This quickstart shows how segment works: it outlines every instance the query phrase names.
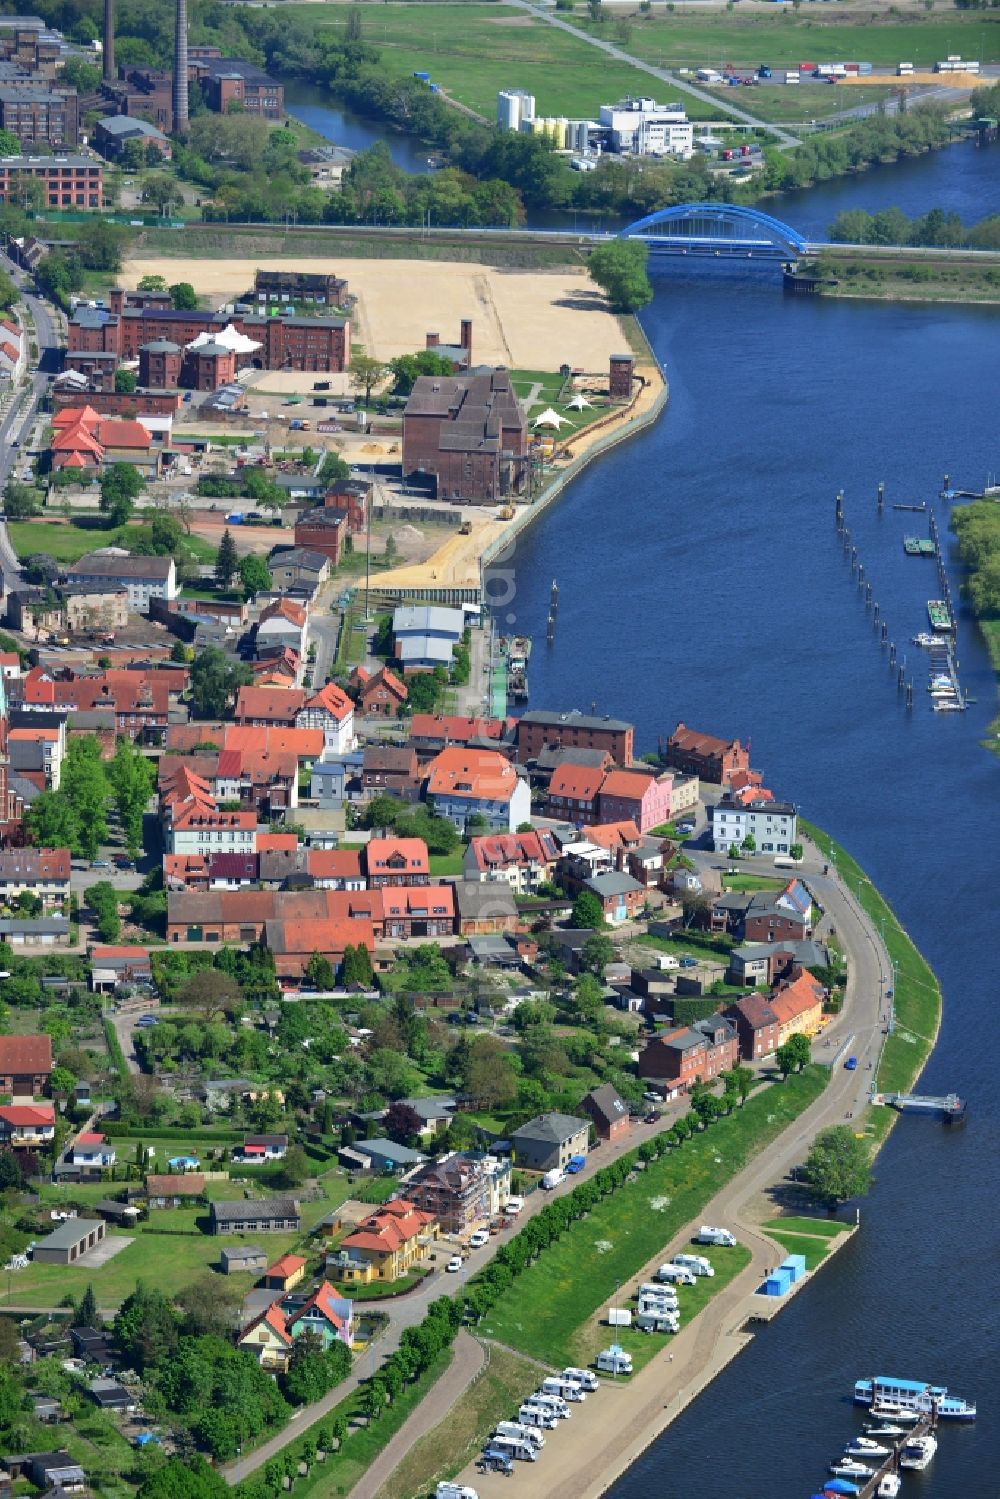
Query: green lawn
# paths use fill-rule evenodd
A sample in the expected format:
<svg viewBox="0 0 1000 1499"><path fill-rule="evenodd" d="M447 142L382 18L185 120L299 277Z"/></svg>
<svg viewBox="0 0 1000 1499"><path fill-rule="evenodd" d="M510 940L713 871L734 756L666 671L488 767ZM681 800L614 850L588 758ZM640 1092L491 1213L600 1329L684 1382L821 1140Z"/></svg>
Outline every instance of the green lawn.
<svg viewBox="0 0 1000 1499"><path fill-rule="evenodd" d="M499 1421L512 1419L524 1397L539 1386L539 1369L536 1365L504 1349L494 1346L489 1349L489 1362L483 1375L472 1384L450 1410L445 1421L418 1441L379 1492L375 1499L423 1499L434 1490L437 1481L456 1474L471 1460Z"/></svg>
<svg viewBox="0 0 1000 1499"><path fill-rule="evenodd" d="M463 872L465 848L463 848L455 853L446 855L429 855L429 868L432 876L441 877L450 876L461 877Z"/></svg>
<svg viewBox="0 0 1000 1499"><path fill-rule="evenodd" d="M500 89L520 88L535 94L538 115L596 119L600 103L649 91L653 79L626 63L618 63L573 36L503 5L464 5L458 13L453 5L391 3L363 9L362 38L380 51L384 67L406 77L423 70L452 97L493 122L496 117L496 96ZM329 27L342 35L344 18L338 6L331 15L327 6L289 6L283 12L319 28Z"/></svg>
<svg viewBox="0 0 1000 1499"><path fill-rule="evenodd" d="M722 882L724 890L742 893L782 889L786 882L782 880L769 877L750 874L739 874L731 876L724 876Z"/></svg>
<svg viewBox="0 0 1000 1499"><path fill-rule="evenodd" d="M529 1269L523 1273L485 1319L481 1331L501 1342L556 1366L573 1362L582 1337L587 1341L595 1313L613 1293L616 1282L624 1283L654 1257L684 1225L695 1219L722 1183L732 1177L820 1094L828 1078L828 1070L814 1065L784 1083L763 1088L742 1108L647 1167L634 1181L598 1204L585 1219L579 1220Z"/></svg>
<svg viewBox="0 0 1000 1499"><path fill-rule="evenodd" d="M138 1279L147 1280L169 1295L179 1292L203 1271L217 1268L221 1249L240 1240L231 1238L200 1235L196 1237L138 1232L131 1243L100 1269L32 1263L27 1270L14 1273L11 1278L10 1304L43 1307L56 1307L68 1293L78 1299L88 1285L92 1285L101 1308L115 1306L132 1292ZM273 1248L274 1259L295 1245L295 1235L266 1235L268 1251ZM247 1291L255 1278L248 1275L225 1276L225 1281ZM112 1230L108 1237L121 1237Z"/></svg>
<svg viewBox="0 0 1000 1499"><path fill-rule="evenodd" d="M96 524L82 525L54 519L8 522L7 528L14 548L22 559L35 553L47 553L60 562L71 564L90 551L115 545L127 546L136 529L135 525L113 529L105 529ZM181 546L198 562L213 562L218 548L199 537L193 535L184 538Z"/></svg>
<svg viewBox="0 0 1000 1499"><path fill-rule="evenodd" d="M825 858L835 858L838 871L877 927L883 930L890 957L896 965L895 992L894 998L896 1025L883 1050L875 1080L878 1088L885 1092L908 1091L925 1065L933 1045L941 1015L941 991L934 973L898 920L893 910L856 861L825 832L802 820L800 827L819 847ZM885 1132L890 1126L892 1117L887 1110L879 1109L872 1116L879 1132Z"/></svg>
<svg viewBox="0 0 1000 1499"><path fill-rule="evenodd" d="M831 1239L776 1230L772 1228L767 1231L789 1254L800 1254L805 1256L807 1270L814 1271L830 1251L833 1243Z"/></svg>
<svg viewBox="0 0 1000 1499"><path fill-rule="evenodd" d="M595 30L634 56L657 65L719 68L727 62L742 67L797 65L802 59L869 61L878 65L892 65L904 59L925 70L935 61L956 53L985 63L1000 61L1000 17L988 12L948 13L932 20L914 8L872 23L866 20L844 20L841 8L809 6L797 14L785 9L742 16L679 10L632 23L628 41L617 40L614 23L602 22ZM759 90L725 90L752 111ZM800 92L839 94L841 88L801 85ZM573 22L582 30L594 29L579 5ZM857 86L848 84L842 92L853 94Z"/></svg>
<svg viewBox="0 0 1000 1499"><path fill-rule="evenodd" d="M842 1221L816 1218L805 1216L789 1216L787 1217L777 1217L766 1221L762 1226L769 1231L777 1230L784 1233L801 1234L817 1237L834 1238L850 1226Z"/></svg>
<svg viewBox="0 0 1000 1499"><path fill-rule="evenodd" d="M582 410L570 409L566 403L574 393L571 388L563 389L565 383L559 373L519 370L513 372L511 378L515 391L521 400L527 403L529 427L534 419L551 406L570 425L561 425L558 432L550 428L554 436L568 437L606 415L610 407L602 401Z"/></svg>
<svg viewBox="0 0 1000 1499"><path fill-rule="evenodd" d="M752 89L735 90L728 87L717 90L726 97L733 96L751 113L771 122L787 124L824 120L845 111L879 103L894 96L896 89L893 85L829 85L807 84L789 87L780 84L772 86L762 85Z"/></svg>

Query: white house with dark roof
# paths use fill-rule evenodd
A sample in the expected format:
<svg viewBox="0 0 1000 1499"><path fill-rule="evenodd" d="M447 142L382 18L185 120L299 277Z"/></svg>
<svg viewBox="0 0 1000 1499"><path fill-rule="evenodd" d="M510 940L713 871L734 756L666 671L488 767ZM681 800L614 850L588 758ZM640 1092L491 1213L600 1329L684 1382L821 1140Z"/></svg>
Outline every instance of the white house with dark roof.
<svg viewBox="0 0 1000 1499"><path fill-rule="evenodd" d="M555 1169L563 1169L573 1156L587 1154L589 1141L589 1120L554 1112L540 1115L512 1133L512 1139L516 1165L532 1170L544 1172Z"/></svg>

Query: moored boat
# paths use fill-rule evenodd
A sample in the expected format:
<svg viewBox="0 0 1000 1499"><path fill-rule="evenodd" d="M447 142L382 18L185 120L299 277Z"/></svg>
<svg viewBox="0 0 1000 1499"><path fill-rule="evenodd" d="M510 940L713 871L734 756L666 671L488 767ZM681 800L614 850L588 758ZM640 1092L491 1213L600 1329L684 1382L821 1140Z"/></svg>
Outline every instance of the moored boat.
<svg viewBox="0 0 1000 1499"><path fill-rule="evenodd" d="M932 631L937 632L943 631L948 632L954 631L955 627L948 604L941 600L928 600L927 605L927 612Z"/></svg>
<svg viewBox="0 0 1000 1499"><path fill-rule="evenodd" d="M854 1479L865 1480L873 1476L875 1470L859 1462L849 1458L843 1458L830 1465L830 1472L839 1477Z"/></svg>
<svg viewBox="0 0 1000 1499"><path fill-rule="evenodd" d="M899 1475L895 1473L887 1473L881 1478L877 1491L878 1499L897 1499L902 1485Z"/></svg>
<svg viewBox="0 0 1000 1499"><path fill-rule="evenodd" d="M916 1470L923 1470L929 1465L937 1450L937 1440L930 1432L926 1434L910 1438L905 1443L899 1459L900 1468Z"/></svg>
<svg viewBox="0 0 1000 1499"><path fill-rule="evenodd" d="M924 1414L935 1414L941 1419L974 1420L976 1416L976 1403L948 1393L947 1387L933 1385L923 1381L902 1379L890 1376L877 1376L873 1379L858 1379L854 1388L854 1400L856 1404L871 1406L874 1414L901 1421L907 1418L911 1421Z"/></svg>
<svg viewBox="0 0 1000 1499"><path fill-rule="evenodd" d="M900 1436L906 1435L906 1428L899 1424L890 1424L876 1423L866 1425L864 1429L867 1434L877 1438Z"/></svg>
<svg viewBox="0 0 1000 1499"><path fill-rule="evenodd" d="M848 1456L855 1457L883 1458L889 1456L891 1449L881 1444L876 1440L862 1436L856 1436L845 1446L845 1451Z"/></svg>

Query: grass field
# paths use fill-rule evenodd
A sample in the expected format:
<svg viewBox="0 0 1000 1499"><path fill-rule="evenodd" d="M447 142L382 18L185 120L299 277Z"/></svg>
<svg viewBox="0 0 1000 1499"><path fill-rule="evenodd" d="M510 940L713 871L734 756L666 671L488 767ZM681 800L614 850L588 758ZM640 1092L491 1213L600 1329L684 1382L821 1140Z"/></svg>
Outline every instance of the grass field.
<svg viewBox="0 0 1000 1499"><path fill-rule="evenodd" d="M826 119L843 111L876 104L893 96L896 91L893 86L859 85L840 87L827 85L773 86L762 85L749 90L724 90L725 95L732 94L750 112L765 120L779 124L792 124Z"/></svg>
<svg viewBox="0 0 1000 1499"><path fill-rule="evenodd" d="M954 12L934 19L914 10L873 22L858 19L855 11L847 18L832 5L818 14L810 6L797 15L784 7L772 13L735 17L729 14L708 15L699 10L686 14L679 12L634 21L627 41L617 40L614 23L594 24L584 18L581 6L573 20L581 30L592 30L638 58L658 66L721 67L728 63L743 67L796 65L803 60L869 61L877 65L893 65L902 60L911 61L918 70L954 53L983 63L1000 61L1000 16L987 12ZM830 87L825 91L835 96L840 90Z"/></svg>
<svg viewBox="0 0 1000 1499"><path fill-rule="evenodd" d="M496 96L500 89L519 88L535 94L537 115L596 119L599 105L625 96L649 92L650 76L626 63L616 62L578 38L511 8L493 4L463 6L459 15L454 6L425 3L414 5L391 3L363 9L362 39L379 49L385 67L402 76L425 70L448 95L493 122L496 117ZM283 11L316 27L343 30L343 12L336 6L333 21L326 6L290 6Z"/></svg>
<svg viewBox="0 0 1000 1499"><path fill-rule="evenodd" d="M13 546L22 559L37 553L46 553L57 561L72 564L90 551L115 545L126 546L136 530L136 524L115 529L105 529L95 524L82 526L66 520L8 521L7 528ZM180 545L197 562L213 562L218 548L196 536L187 536Z"/></svg>
<svg viewBox="0 0 1000 1499"><path fill-rule="evenodd" d="M585 1219L577 1221L533 1266L523 1273L485 1319L481 1331L488 1336L555 1366L573 1363L589 1341L595 1315L616 1289L659 1253L683 1226L695 1219L723 1182L731 1178L821 1093L829 1074L826 1069L813 1065L784 1084L768 1086L750 1098L745 1106L647 1167L635 1181L599 1203Z"/></svg>
<svg viewBox="0 0 1000 1499"><path fill-rule="evenodd" d="M743 893L782 889L786 882L772 877L749 874L739 874L731 876L724 876L722 880L723 888L727 891Z"/></svg>
<svg viewBox="0 0 1000 1499"><path fill-rule="evenodd" d="M239 1240L203 1235L188 1237L182 1235L137 1233L132 1243L99 1269L33 1263L25 1270L12 1274L9 1304L53 1308L69 1293L78 1300L88 1285L92 1285L99 1305L103 1308L116 1306L133 1291L138 1278L147 1280L169 1295L179 1292L201 1273L217 1268L221 1249ZM274 1250L274 1258L295 1245L295 1235L267 1235L267 1247ZM225 1282L247 1291L253 1282L253 1274L226 1276ZM108 1238L120 1237L112 1232Z"/></svg>
<svg viewBox="0 0 1000 1499"><path fill-rule="evenodd" d="M432 876L439 877L454 876L459 878L463 874L464 848L455 853L444 855L429 855L429 869Z"/></svg>
<svg viewBox="0 0 1000 1499"><path fill-rule="evenodd" d="M807 1270L811 1271L816 1269L830 1251L833 1240L804 1235L799 1235L771 1229L768 1233L790 1254L800 1254L805 1257Z"/></svg>
<svg viewBox="0 0 1000 1499"><path fill-rule="evenodd" d="M488 1364L484 1372L452 1407L445 1421L418 1441L378 1494L375 1499L422 1499L434 1489L436 1482L461 1470L472 1458L487 1434L502 1420L513 1420L522 1399L539 1385L540 1375L538 1366L505 1349L490 1346Z"/></svg>
<svg viewBox="0 0 1000 1499"><path fill-rule="evenodd" d="M887 950L896 967L894 1002L896 1025L883 1050L876 1076L877 1087L884 1091L905 1091L915 1082L933 1047L941 1017L941 990L934 973L898 920L893 910L856 861L826 833L803 820L799 826L818 846L826 858L835 858L837 870L878 928L883 931ZM891 1127L889 1110L877 1109L872 1116L880 1133Z"/></svg>
<svg viewBox="0 0 1000 1499"><path fill-rule="evenodd" d="M799 1234L832 1239L845 1230L849 1225L837 1220L821 1219L805 1216L787 1216L767 1220L762 1226L770 1232L776 1230L786 1233Z"/></svg>

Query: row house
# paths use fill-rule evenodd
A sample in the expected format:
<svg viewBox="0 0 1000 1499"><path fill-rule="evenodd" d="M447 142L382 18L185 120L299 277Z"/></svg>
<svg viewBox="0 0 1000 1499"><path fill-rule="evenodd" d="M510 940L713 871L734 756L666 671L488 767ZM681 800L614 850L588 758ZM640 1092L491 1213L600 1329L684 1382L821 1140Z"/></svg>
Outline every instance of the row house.
<svg viewBox="0 0 1000 1499"><path fill-rule="evenodd" d="M388 886L425 886L430 884L429 856L426 843L420 838L386 837L372 837L364 847L364 863L369 888L378 889Z"/></svg>
<svg viewBox="0 0 1000 1499"><path fill-rule="evenodd" d="M502 754L491 750L452 747L441 751L429 765L426 796L436 813L451 820L460 832L464 832L471 818L480 819L493 831L514 832L519 825L530 820L531 798L529 785Z"/></svg>
<svg viewBox="0 0 1000 1499"><path fill-rule="evenodd" d="M667 1082L689 1090L694 1082L709 1082L736 1065L740 1051L735 1027L721 1015L714 1015L687 1027L682 1027L651 1040L639 1057L639 1073L641 1078Z"/></svg>
<svg viewBox="0 0 1000 1499"><path fill-rule="evenodd" d="M261 687L244 686L239 689L234 714L236 724L257 727L307 727L297 723L297 717L305 705L306 695L302 689L295 688Z"/></svg>
<svg viewBox="0 0 1000 1499"><path fill-rule="evenodd" d="M279 921L287 924L290 930L298 926L348 921L367 922L371 930L381 936L384 925L384 910L381 891L347 891L308 888L297 890L264 890L219 891L200 894L183 891L168 891L167 942L188 942L212 945L227 943L246 944L262 940L267 922Z"/></svg>
<svg viewBox="0 0 1000 1499"><path fill-rule="evenodd" d="M608 849L596 843L583 840L577 842L563 844L556 868L556 877L559 885L571 895L576 895L591 879L614 871L614 861Z"/></svg>
<svg viewBox="0 0 1000 1499"><path fill-rule="evenodd" d="M450 746L500 748L506 725L498 719L424 713L414 713L411 718L409 741L423 758L432 757Z"/></svg>
<svg viewBox="0 0 1000 1499"><path fill-rule="evenodd" d="M252 887L257 881L259 876L259 858L258 854L224 853L215 853L206 858L206 887L211 890L234 890Z"/></svg>
<svg viewBox="0 0 1000 1499"><path fill-rule="evenodd" d="M769 1003L779 1022L778 1045L784 1044L792 1034L815 1035L822 1025L824 1004L828 991L809 973L796 965L789 980L783 981L770 995Z"/></svg>
<svg viewBox="0 0 1000 1499"><path fill-rule="evenodd" d="M288 648L301 660L306 655L308 627L308 610L299 603L287 597L279 596L268 603L260 612L255 637L257 655L263 657L269 650Z"/></svg>
<svg viewBox="0 0 1000 1499"><path fill-rule="evenodd" d="M214 780L210 782L218 802L238 801L244 810L252 810L264 818L298 808L298 763L294 753L286 752L223 750L218 754Z"/></svg>
<svg viewBox="0 0 1000 1499"><path fill-rule="evenodd" d="M347 947L365 947L370 955L374 953L374 931L370 919L269 920L264 923L263 942L273 956L276 976L281 982L296 984L300 982L314 954L318 953L329 961L336 971L342 964Z"/></svg>
<svg viewBox="0 0 1000 1499"><path fill-rule="evenodd" d="M601 768L566 761L554 770L549 783L547 798L547 812L550 817L581 825L598 819L598 798L605 779L605 771Z"/></svg>
<svg viewBox="0 0 1000 1499"><path fill-rule="evenodd" d="M253 811L207 811L197 807L182 808L171 820L166 829L166 852L170 854L255 853L258 814Z"/></svg>
<svg viewBox="0 0 1000 1499"><path fill-rule="evenodd" d="M362 767L362 785L364 793L369 797L380 794L388 794L405 801L414 802L419 799L423 778L416 752L411 745L397 746L386 746L378 744L367 744L364 749Z"/></svg>
<svg viewBox="0 0 1000 1499"><path fill-rule="evenodd" d="M529 895L535 893L540 885L551 882L559 856L559 846L553 833L549 829L473 837L462 861L466 880L491 881L506 881L516 894Z"/></svg>
<svg viewBox="0 0 1000 1499"><path fill-rule="evenodd" d="M109 670L95 676L60 676L36 666L21 680L21 706L28 710L57 708L76 713L91 713L107 707L114 711L116 733L152 745L160 745L164 741L171 711L171 690L169 681L159 679L158 674L124 670Z"/></svg>
<svg viewBox="0 0 1000 1499"><path fill-rule="evenodd" d="M455 928L455 896L453 884L420 886L386 887L381 892L384 917L384 936L389 939L434 938L453 935Z"/></svg>
<svg viewBox="0 0 1000 1499"><path fill-rule="evenodd" d="M681 721L668 738L665 749L665 758L669 765L710 783L720 785L727 785L735 773L749 771L749 749L736 739L727 740L690 729Z"/></svg>
<svg viewBox="0 0 1000 1499"><path fill-rule="evenodd" d="M262 852L259 856L259 878L262 885L273 888L292 889L318 888L335 890L362 891L366 889L366 881L363 874L360 848L317 849L297 844L291 848L279 848Z"/></svg>
<svg viewBox="0 0 1000 1499"><path fill-rule="evenodd" d="M355 745L354 704L344 691L333 683L328 683L317 692L307 698L296 714L294 722L296 728L318 730L323 732L325 751L330 754L348 753Z"/></svg>
<svg viewBox="0 0 1000 1499"><path fill-rule="evenodd" d="M25 847L0 848L0 899L8 904L22 894L37 895L45 905L61 904L70 894L71 858L69 849L52 849Z"/></svg>
<svg viewBox="0 0 1000 1499"><path fill-rule="evenodd" d="M672 800L673 776L671 772L656 774L634 770L613 769L609 772L601 784L598 795L599 820L603 822L630 820L644 833L659 825L670 821L673 814Z"/></svg>
<svg viewBox="0 0 1000 1499"><path fill-rule="evenodd" d="M735 1001L725 1012L727 1017L735 1027L738 1036L740 1055L744 1061L755 1062L772 1055L780 1043L781 1022L766 996L753 994Z"/></svg>

